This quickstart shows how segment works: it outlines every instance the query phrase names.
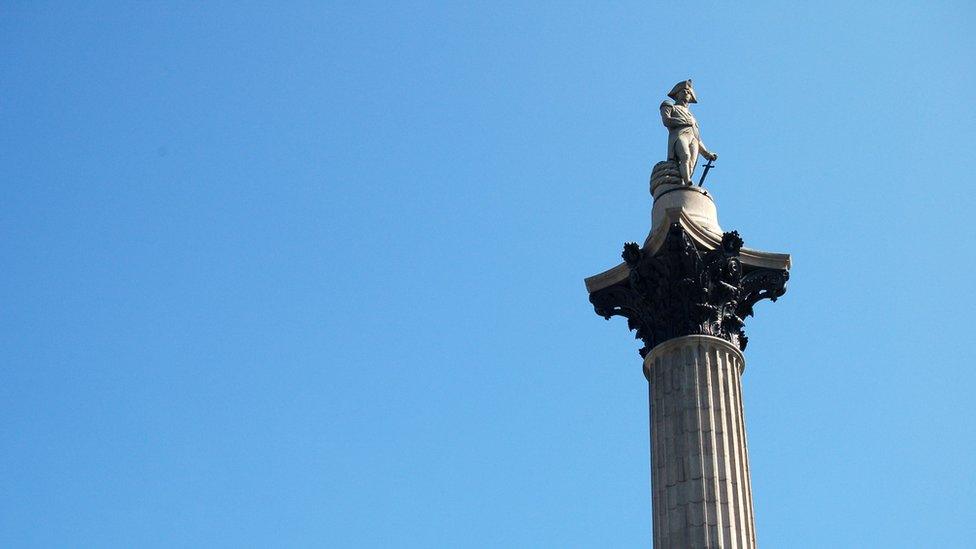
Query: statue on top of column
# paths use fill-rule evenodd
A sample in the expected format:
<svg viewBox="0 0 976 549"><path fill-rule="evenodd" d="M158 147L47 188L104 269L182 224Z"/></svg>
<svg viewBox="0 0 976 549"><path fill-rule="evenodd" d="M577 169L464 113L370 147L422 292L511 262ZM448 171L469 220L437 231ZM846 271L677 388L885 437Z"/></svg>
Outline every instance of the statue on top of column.
<svg viewBox="0 0 976 549"><path fill-rule="evenodd" d="M677 165L682 183L686 185L692 185L692 179L699 153L711 162L717 159L717 154L708 150L701 138L698 124L689 107L690 103L698 103L690 78L675 85L668 95L673 101L663 101L660 107L663 125L669 129L667 160Z"/></svg>

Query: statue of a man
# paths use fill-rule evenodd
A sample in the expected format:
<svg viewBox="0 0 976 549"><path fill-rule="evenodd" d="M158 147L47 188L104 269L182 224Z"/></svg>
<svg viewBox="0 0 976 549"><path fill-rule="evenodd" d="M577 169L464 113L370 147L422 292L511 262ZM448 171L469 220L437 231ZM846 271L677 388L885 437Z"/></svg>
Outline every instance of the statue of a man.
<svg viewBox="0 0 976 549"><path fill-rule="evenodd" d="M691 80L686 80L675 85L668 95L675 102L665 101L660 106L663 125L669 129L668 146L668 159L677 163L684 184L691 185L699 153L707 159L716 160L718 155L709 151L701 140L698 124L689 107L690 103L697 103Z"/></svg>

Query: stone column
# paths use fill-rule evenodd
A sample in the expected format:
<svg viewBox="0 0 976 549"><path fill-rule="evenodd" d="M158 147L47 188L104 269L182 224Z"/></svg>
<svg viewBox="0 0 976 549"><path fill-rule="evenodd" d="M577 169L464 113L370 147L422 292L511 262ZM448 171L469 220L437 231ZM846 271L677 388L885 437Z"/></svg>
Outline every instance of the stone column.
<svg viewBox="0 0 976 549"><path fill-rule="evenodd" d="M712 197L702 188L671 184L653 184L652 230L643 244L625 243L622 255L624 263L584 280L595 312L607 319L617 316L627 318L627 325L644 344L640 351L649 384L653 537L653 548L755 548L756 540L740 381L744 363L742 352L748 344L744 323L760 300L776 300L785 294L791 262L790 255L745 248L737 231L722 232Z"/></svg>
<svg viewBox="0 0 976 549"><path fill-rule="evenodd" d="M711 336L691 335L668 340L654 347L644 358L644 372L649 382L653 545L654 549L717 548L747 549L756 547L750 480L740 381L744 366L743 353L726 340Z"/></svg>

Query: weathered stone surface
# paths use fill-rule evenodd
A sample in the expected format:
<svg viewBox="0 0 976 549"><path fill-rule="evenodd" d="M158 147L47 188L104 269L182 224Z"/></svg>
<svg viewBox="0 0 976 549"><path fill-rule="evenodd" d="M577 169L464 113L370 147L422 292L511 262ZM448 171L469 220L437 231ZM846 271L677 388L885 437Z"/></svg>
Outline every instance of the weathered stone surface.
<svg viewBox="0 0 976 549"><path fill-rule="evenodd" d="M651 215L651 232L666 231L669 219L668 210L679 209L698 226L720 239L723 232L718 222L717 209L710 194L701 187L678 185L664 185L659 187L653 204Z"/></svg>
<svg viewBox="0 0 976 549"><path fill-rule="evenodd" d="M677 163L672 160L666 160L657 163L653 168L650 180L650 191L652 196L655 196L658 189L666 185L679 185L684 186L680 171Z"/></svg>
<svg viewBox="0 0 976 549"><path fill-rule="evenodd" d="M672 339L657 346L644 358L644 372L649 384L652 504L654 549L717 548L749 549L756 547L756 540L740 379L744 368L744 358L740 350L725 340L709 336L693 335Z"/></svg>

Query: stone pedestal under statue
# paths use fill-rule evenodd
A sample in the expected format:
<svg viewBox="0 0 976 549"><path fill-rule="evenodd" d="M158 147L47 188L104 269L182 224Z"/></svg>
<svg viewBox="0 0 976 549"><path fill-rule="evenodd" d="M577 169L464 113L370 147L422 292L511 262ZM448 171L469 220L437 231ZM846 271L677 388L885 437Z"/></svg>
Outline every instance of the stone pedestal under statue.
<svg viewBox="0 0 976 549"><path fill-rule="evenodd" d="M630 242L623 247L624 263L584 281L596 313L607 318L623 316L644 345L640 352L649 388L653 548L755 548L756 540L741 383L747 339L744 332L744 319L753 314L753 306L762 299L774 300L785 293L790 265L790 256L745 248L737 232L722 232L713 198L701 188L680 183L652 183L653 205L650 232L642 246Z"/></svg>

